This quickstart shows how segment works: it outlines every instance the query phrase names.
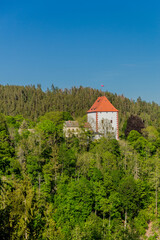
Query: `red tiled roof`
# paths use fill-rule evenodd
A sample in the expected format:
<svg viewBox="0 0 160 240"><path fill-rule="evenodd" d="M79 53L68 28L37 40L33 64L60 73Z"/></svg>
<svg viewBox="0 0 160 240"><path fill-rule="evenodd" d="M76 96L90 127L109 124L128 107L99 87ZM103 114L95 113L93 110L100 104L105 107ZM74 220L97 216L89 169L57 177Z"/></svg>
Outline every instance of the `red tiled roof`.
<svg viewBox="0 0 160 240"><path fill-rule="evenodd" d="M88 111L87 113L94 112L118 112L118 111L110 102L105 96L101 96L103 97L99 97Z"/></svg>

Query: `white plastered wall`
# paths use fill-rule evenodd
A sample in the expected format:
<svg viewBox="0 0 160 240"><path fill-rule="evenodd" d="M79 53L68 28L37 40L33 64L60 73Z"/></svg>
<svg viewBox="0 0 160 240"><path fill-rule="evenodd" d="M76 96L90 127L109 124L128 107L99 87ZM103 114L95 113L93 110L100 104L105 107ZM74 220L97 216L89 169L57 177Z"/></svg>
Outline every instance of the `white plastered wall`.
<svg viewBox="0 0 160 240"><path fill-rule="evenodd" d="M94 132L96 132L96 113L94 112L90 112L92 113L87 113L87 118L88 124L89 122Z"/></svg>
<svg viewBox="0 0 160 240"><path fill-rule="evenodd" d="M116 139L118 140L118 112L97 112L98 116L97 115L98 119L98 132L100 133L104 133L103 127L107 127L103 125L105 125L105 119L108 122L111 127L110 131L114 133ZM88 117L88 121L90 124L94 132L96 132L96 113L88 113L87 116Z"/></svg>
<svg viewBox="0 0 160 240"><path fill-rule="evenodd" d="M114 133L117 140L117 130L118 132L117 125L117 112L98 112L98 128L99 132L103 133L103 125L105 124L105 120L108 120L108 122L111 127L112 128L108 130L111 132L115 132ZM106 127L105 125L104 127Z"/></svg>

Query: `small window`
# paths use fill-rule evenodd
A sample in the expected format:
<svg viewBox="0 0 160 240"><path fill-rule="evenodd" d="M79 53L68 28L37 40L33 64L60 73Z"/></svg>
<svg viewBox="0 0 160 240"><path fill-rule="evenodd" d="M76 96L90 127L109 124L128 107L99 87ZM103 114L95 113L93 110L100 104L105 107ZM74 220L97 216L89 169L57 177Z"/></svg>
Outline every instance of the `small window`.
<svg viewBox="0 0 160 240"><path fill-rule="evenodd" d="M102 125L104 122L103 118L101 121Z"/></svg>
<svg viewBox="0 0 160 240"><path fill-rule="evenodd" d="M114 127L112 127L112 130L114 130Z"/></svg>
<svg viewBox="0 0 160 240"><path fill-rule="evenodd" d="M112 123L114 121L111 120L110 122Z"/></svg>

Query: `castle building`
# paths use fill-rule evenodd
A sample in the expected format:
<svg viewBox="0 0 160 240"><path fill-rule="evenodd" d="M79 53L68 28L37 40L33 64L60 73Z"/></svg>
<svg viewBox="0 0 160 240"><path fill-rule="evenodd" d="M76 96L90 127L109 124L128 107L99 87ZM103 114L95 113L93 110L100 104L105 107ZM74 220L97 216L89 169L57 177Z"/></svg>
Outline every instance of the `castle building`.
<svg viewBox="0 0 160 240"><path fill-rule="evenodd" d="M63 131L65 135L66 138L74 136L72 135L78 136L80 132L80 130L79 125L77 121L66 121L64 124Z"/></svg>
<svg viewBox="0 0 160 240"><path fill-rule="evenodd" d="M65 121L63 127L63 132L65 137L68 138L75 136L76 137L80 137L80 135L84 132L90 130L88 131L92 131L92 129L89 123L87 122L83 125L85 126L80 127L78 122L76 121L72 121L68 120L70 121ZM81 130L83 129L84 131Z"/></svg>
<svg viewBox="0 0 160 240"><path fill-rule="evenodd" d="M117 140L119 139L119 135L118 118L118 111L110 102L105 96L101 96L103 97L98 97L98 98L89 110L88 109L87 116L87 120L90 125L95 133L95 134L99 135L100 134L105 136L109 135L113 135Z"/></svg>

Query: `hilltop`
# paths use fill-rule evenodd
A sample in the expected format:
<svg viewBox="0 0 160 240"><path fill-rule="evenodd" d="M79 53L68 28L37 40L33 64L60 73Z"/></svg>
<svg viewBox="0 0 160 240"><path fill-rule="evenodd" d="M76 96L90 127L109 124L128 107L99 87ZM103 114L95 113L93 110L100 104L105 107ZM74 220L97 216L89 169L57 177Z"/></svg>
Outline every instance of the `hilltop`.
<svg viewBox="0 0 160 240"><path fill-rule="evenodd" d="M159 233L160 193L159 189L160 181L160 145L159 116L160 107L155 103L148 103L139 99L133 101L119 95L94 89L81 87L62 90L53 87L45 92L39 87L29 86L1 86L0 86L0 211L0 239L4 240L11 239L74 240L102 240L113 239L126 240L159 239ZM87 111L98 97L104 94L119 111L119 118L121 134L119 142L110 135L92 142L92 131L80 131L79 136L73 135L66 137L63 132L63 125L64 121L76 119L82 124L85 119ZM136 129L132 128L135 124Z"/></svg>
<svg viewBox="0 0 160 240"><path fill-rule="evenodd" d="M6 115L16 116L17 115L23 115L23 117L33 120L37 120L37 118L43 115L47 112L54 111L61 111L68 112L75 118L84 116L88 110L99 96L105 95L109 100L119 111L119 125L121 130L125 122L131 114L140 116L142 120L144 120L146 126L151 125L155 126L157 128L159 127L160 119L160 106L154 102L150 103L142 101L140 97L136 101L129 99L122 95L119 95L108 92L103 92L99 90L87 87L73 87L70 89L65 89L63 90L53 86L45 91L42 90L40 84L36 87L31 85L29 86L13 86L5 85L7 86L0 85L0 112Z"/></svg>

